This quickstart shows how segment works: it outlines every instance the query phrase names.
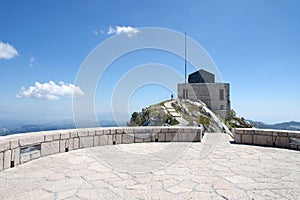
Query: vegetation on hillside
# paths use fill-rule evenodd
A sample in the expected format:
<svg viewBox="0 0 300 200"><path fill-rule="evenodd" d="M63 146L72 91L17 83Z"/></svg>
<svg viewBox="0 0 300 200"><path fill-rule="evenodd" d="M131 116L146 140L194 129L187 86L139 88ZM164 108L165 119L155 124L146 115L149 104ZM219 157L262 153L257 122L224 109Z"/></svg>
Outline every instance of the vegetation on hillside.
<svg viewBox="0 0 300 200"><path fill-rule="evenodd" d="M233 128L255 128L255 126L249 122L244 119L243 117L239 117L237 116L235 111L232 109L231 108L230 115L230 119L225 120L226 125L228 126L230 130Z"/></svg>
<svg viewBox="0 0 300 200"><path fill-rule="evenodd" d="M181 100L177 99L176 101L172 103L173 108L179 113L181 114L183 118L189 122L189 126L198 126L202 125L205 129L206 131L211 132L216 132L221 131L219 127L216 123L211 117L210 113L208 113L204 110L202 106L196 103L196 104L188 100Z"/></svg>
<svg viewBox="0 0 300 200"><path fill-rule="evenodd" d="M134 112L131 117L130 121L127 126L156 126L171 125L175 125L180 123L168 113L167 113L165 108L164 106L164 102L161 102L161 103L149 106L150 107L144 108L143 108L141 112Z"/></svg>
<svg viewBox="0 0 300 200"><path fill-rule="evenodd" d="M207 132L222 132L222 127L212 118L210 113L206 112L203 106L205 105L185 100L181 100L177 99L176 101L172 102L172 106L185 120L189 122L188 126L198 126L202 125ZM146 108L143 108L141 112L134 112L132 115L128 126L152 126L175 125L180 123L169 113L164 105L166 101L156 104L152 105ZM247 121L242 117L241 118L237 116L234 110L231 110L230 115L230 119L225 120L225 124L228 126L230 130L233 128L251 128L255 126Z"/></svg>
<svg viewBox="0 0 300 200"><path fill-rule="evenodd" d="M208 127L210 126L211 120L209 117L202 115L199 117L199 124L201 124Z"/></svg>

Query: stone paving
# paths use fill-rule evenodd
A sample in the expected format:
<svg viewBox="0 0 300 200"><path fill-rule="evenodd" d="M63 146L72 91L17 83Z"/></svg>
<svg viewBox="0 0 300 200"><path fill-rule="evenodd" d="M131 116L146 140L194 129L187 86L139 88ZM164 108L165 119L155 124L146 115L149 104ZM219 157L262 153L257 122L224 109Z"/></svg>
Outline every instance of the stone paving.
<svg viewBox="0 0 300 200"><path fill-rule="evenodd" d="M180 123L176 126L186 126L190 123L182 117L181 114L176 111L172 105L173 102L175 102L175 100L171 101L168 101L164 104L169 113Z"/></svg>
<svg viewBox="0 0 300 200"><path fill-rule="evenodd" d="M97 147L73 151L44 157L5 171L0 173L0 199L114 199L300 199L300 152L294 150L234 144L229 136L224 134L206 134L202 143L139 143Z"/></svg>

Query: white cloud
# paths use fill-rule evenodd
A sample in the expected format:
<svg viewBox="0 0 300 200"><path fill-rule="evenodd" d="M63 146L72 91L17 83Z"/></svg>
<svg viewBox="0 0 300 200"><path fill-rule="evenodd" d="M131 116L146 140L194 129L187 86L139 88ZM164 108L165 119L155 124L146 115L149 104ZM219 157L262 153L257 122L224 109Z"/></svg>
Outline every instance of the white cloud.
<svg viewBox="0 0 300 200"><path fill-rule="evenodd" d="M1 58L6 59L11 59L16 56L19 55L17 50L11 45L7 43L4 43L0 41L0 60Z"/></svg>
<svg viewBox="0 0 300 200"><path fill-rule="evenodd" d="M114 28L111 26L109 26L108 33L108 35L115 34L119 35L123 33L123 34L127 34L128 37L131 37L135 35L140 32L138 29L130 26L115 26L115 28Z"/></svg>
<svg viewBox="0 0 300 200"><path fill-rule="evenodd" d="M93 34L97 36L98 34L99 36L99 32L97 31L93 31Z"/></svg>
<svg viewBox="0 0 300 200"><path fill-rule="evenodd" d="M97 36L100 34L104 34L104 31L102 30L98 30L100 31L92 31L93 34Z"/></svg>
<svg viewBox="0 0 300 200"><path fill-rule="evenodd" d="M31 56L30 58L29 56L29 67L33 67L33 66L35 62L35 57Z"/></svg>
<svg viewBox="0 0 300 200"><path fill-rule="evenodd" d="M80 87L74 85L69 83L67 84L61 81L57 85L54 81L50 81L42 84L38 82L35 82L34 86L30 86L27 90L25 87L22 87L16 96L19 98L32 98L41 99L52 100L56 100L63 96L68 97L83 96L84 94L80 88Z"/></svg>

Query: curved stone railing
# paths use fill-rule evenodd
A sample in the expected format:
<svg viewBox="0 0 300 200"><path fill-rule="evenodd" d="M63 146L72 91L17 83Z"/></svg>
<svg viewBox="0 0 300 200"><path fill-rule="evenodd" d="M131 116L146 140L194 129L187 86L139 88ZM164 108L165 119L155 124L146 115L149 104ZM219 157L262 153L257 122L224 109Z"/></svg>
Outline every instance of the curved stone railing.
<svg viewBox="0 0 300 200"><path fill-rule="evenodd" d="M281 130L265 129L243 128L238 128L233 130L234 138L236 143L257 145L266 146L280 147L285 148L296 149L300 150L300 132L298 131Z"/></svg>
<svg viewBox="0 0 300 200"><path fill-rule="evenodd" d="M201 128L197 127L110 127L108 128L95 128L81 129L63 130L39 132L32 133L18 134L0 137L0 171L19 165L38 158L54 154L85 148L108 145L147 142L200 142L202 137Z"/></svg>

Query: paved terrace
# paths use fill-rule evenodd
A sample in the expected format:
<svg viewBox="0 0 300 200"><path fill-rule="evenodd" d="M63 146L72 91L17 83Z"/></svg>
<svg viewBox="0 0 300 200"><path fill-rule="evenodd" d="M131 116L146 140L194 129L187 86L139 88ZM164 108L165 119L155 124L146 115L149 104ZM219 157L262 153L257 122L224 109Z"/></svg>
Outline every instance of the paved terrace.
<svg viewBox="0 0 300 200"><path fill-rule="evenodd" d="M0 199L114 199L300 199L300 152L295 150L234 144L229 136L224 134L206 134L200 143L137 143L95 147L47 156L0 172Z"/></svg>

